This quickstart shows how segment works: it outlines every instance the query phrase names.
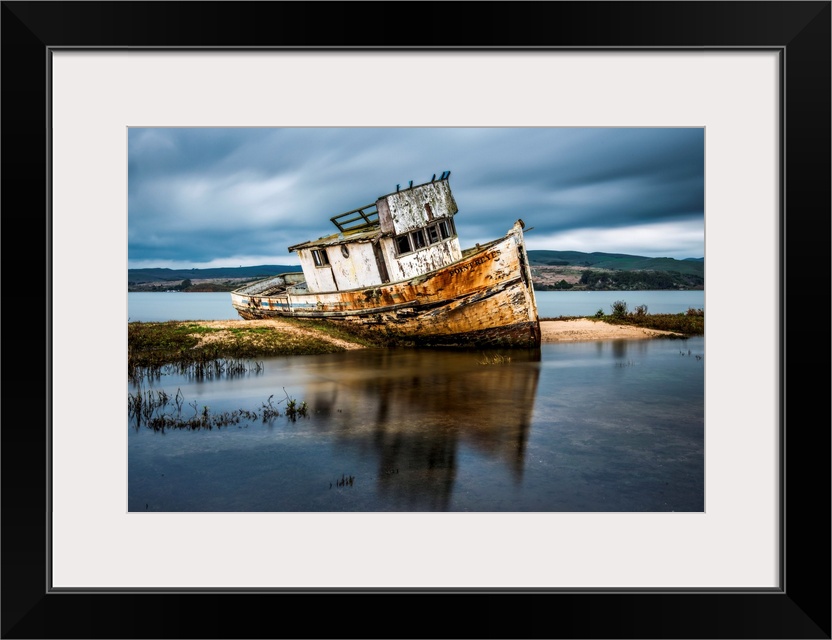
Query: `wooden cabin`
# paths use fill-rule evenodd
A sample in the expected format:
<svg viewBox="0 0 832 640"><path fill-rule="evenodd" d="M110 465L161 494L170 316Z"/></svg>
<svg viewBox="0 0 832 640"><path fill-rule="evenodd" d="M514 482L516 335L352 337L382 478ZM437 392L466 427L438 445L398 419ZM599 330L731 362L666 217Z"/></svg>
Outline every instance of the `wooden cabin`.
<svg viewBox="0 0 832 640"><path fill-rule="evenodd" d="M462 259L462 252L453 219L458 210L448 183L449 172L444 172L440 178L424 184L413 186L379 197L376 202L330 218L339 231L335 234L289 247L290 251L297 252L306 282L306 290L310 293L352 290L405 280L442 268Z"/></svg>

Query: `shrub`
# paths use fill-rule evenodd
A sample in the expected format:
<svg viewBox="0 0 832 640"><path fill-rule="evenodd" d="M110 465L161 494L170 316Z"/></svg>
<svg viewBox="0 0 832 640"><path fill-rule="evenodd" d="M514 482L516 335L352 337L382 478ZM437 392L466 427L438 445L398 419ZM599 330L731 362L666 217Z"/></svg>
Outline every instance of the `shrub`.
<svg viewBox="0 0 832 640"><path fill-rule="evenodd" d="M621 318L627 315L628 310L627 303L624 301L619 300L614 302L611 306L612 312L612 316L617 318Z"/></svg>
<svg viewBox="0 0 832 640"><path fill-rule="evenodd" d="M647 305L639 305L635 307L634 312L636 316L643 316L647 314L647 309L648 309Z"/></svg>
<svg viewBox="0 0 832 640"><path fill-rule="evenodd" d="M595 314L594 318L595 317L598 318L603 318L605 314L604 315L603 309L599 309Z"/></svg>

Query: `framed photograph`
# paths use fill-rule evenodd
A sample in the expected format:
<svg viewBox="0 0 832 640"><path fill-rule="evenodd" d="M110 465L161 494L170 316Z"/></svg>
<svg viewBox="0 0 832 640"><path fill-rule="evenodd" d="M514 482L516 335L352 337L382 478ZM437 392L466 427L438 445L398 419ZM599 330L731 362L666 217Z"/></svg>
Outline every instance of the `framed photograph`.
<svg viewBox="0 0 832 640"><path fill-rule="evenodd" d="M361 513L701 513L705 511L704 273L705 129L700 127L139 127L128 131L128 512L141 515L182 512ZM185 326L205 337L183 353L171 333ZM160 360L159 330L178 347L170 354L179 365ZM610 290L609 278L639 278L641 286ZM604 260L638 265L638 271L603 270ZM442 64L450 77L460 74L452 57ZM253 340L265 347L238 360ZM431 169L440 157L455 171ZM569 64L593 65L590 57ZM399 64L419 64L415 55ZM204 348L213 366L205 370ZM262 274L244 282L242 273Z"/></svg>
<svg viewBox="0 0 832 640"><path fill-rule="evenodd" d="M828 375L819 375L804 354L828 353L828 334L798 326L796 290L806 291L807 273L828 273L830 206L830 2L688 2L398 3L2 3L4 193L8 273L45 290L35 314L23 309L7 274L6 356L3 494L2 635L7 638L456 636L495 637L830 638L829 420L812 429L817 414L828 418ZM278 128L686 128L704 131L706 296L704 508L684 512L574 512L372 513L146 512L129 507L123 381L118 374L126 360L129 132L138 128ZM277 615L295 602L333 612L314 624ZM465 625L414 614L413 604L439 604ZM15 354L19 336L45 336L43 353ZM409 622L405 633L389 632L377 621L379 609ZM44 251L33 259L14 245L31 236ZM395 30L372 29L380 10ZM9 268L16 264L37 264L35 277ZM828 286L816 306L828 310ZM20 377L10 364L28 363Z"/></svg>

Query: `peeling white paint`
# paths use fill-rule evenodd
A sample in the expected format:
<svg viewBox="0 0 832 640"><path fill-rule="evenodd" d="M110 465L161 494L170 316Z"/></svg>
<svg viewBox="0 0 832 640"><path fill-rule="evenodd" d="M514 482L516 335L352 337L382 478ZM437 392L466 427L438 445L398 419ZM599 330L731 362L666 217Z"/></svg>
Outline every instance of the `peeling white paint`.
<svg viewBox="0 0 832 640"><path fill-rule="evenodd" d="M383 232L396 235L414 230L423 226L432 220L445 217L451 217L457 213L458 209L449 187L447 180L442 180L400 191L380 198L376 204L379 214L379 221Z"/></svg>
<svg viewBox="0 0 832 640"><path fill-rule="evenodd" d="M340 247L333 247L329 253L333 273L339 290L353 289L368 286L380 285L382 281L371 244L367 242L355 243L340 245L346 248L348 256L344 256Z"/></svg>
<svg viewBox="0 0 832 640"><path fill-rule="evenodd" d="M384 280L372 246L368 241L374 235L378 240L387 272L391 281L407 279L440 269L461 259L462 253L458 238L454 235L439 242L399 255L393 235L412 232L441 219L451 219L458 210L446 179L411 188L381 197L375 202L379 213L379 225L375 233L361 232L352 243L349 235L341 234L324 237L315 242L305 243L297 250L309 292L340 291L382 284ZM316 249L327 253L329 265L323 268L315 264L312 253ZM346 248L346 257L342 252L342 247Z"/></svg>

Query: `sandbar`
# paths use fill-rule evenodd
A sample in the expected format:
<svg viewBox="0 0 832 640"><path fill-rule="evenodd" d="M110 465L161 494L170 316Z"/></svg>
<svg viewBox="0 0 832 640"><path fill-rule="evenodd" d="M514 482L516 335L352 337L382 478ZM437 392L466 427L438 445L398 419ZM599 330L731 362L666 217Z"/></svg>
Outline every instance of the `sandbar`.
<svg viewBox="0 0 832 640"><path fill-rule="evenodd" d="M579 319L571 319L567 320L540 320L542 342L569 342L626 339L630 340L654 338L669 335L680 335L670 331L665 331L625 325L617 325L608 323L601 320Z"/></svg>

